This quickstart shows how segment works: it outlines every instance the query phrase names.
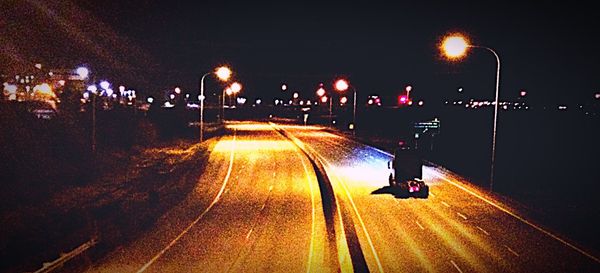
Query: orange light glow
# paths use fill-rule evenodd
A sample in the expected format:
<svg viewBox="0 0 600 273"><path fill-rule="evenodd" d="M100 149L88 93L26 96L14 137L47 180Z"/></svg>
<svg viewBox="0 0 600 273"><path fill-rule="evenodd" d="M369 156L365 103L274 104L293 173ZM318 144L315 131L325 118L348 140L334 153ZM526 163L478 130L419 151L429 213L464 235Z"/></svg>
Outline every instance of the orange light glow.
<svg viewBox="0 0 600 273"><path fill-rule="evenodd" d="M445 38L441 46L441 49L445 56L450 59L456 59L460 58L465 55L469 46L469 43L465 37L459 34L455 34Z"/></svg>

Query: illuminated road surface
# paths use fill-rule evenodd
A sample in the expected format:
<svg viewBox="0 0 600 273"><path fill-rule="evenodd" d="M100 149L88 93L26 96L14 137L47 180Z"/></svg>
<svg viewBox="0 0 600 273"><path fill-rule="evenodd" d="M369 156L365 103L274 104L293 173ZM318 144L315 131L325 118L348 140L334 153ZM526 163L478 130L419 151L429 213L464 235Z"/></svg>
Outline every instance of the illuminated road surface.
<svg viewBox="0 0 600 273"><path fill-rule="evenodd" d="M506 205L434 168L425 167L424 179L430 186L432 195L427 199L399 199L386 192L389 154L314 127L242 123L229 125L236 133L212 142L208 170L198 182L195 191L181 204L163 216L153 228L137 240L122 246L91 267L89 272L332 272L353 270L344 236L354 233L358 238L364 261L370 272L598 272L600 268L597 258L559 238L525 219ZM332 237L324 214L319 185L311 163L293 143L276 132L273 128L282 129L315 152L326 169L338 203L335 225L336 235ZM344 210L354 226L342 228L339 220Z"/></svg>
<svg viewBox="0 0 600 273"><path fill-rule="evenodd" d="M386 193L388 175L387 162L393 157L389 154L325 131L307 130L299 126L279 126L316 150L325 163L336 195L353 213L355 226L370 272L600 272L600 263L596 257L547 231L540 226L520 216L518 212L483 192L460 182L460 178L454 178L437 168L425 167L423 178L430 187L431 196L427 199L400 199Z"/></svg>
<svg viewBox="0 0 600 273"><path fill-rule="evenodd" d="M207 171L198 182L195 190L185 202L162 217L152 230L136 241L121 247L90 268L89 272L322 272L335 271L336 261L330 262L326 230L317 180L309 161L296 147L266 124L261 126L240 124L231 127L236 133L211 143L211 152Z"/></svg>

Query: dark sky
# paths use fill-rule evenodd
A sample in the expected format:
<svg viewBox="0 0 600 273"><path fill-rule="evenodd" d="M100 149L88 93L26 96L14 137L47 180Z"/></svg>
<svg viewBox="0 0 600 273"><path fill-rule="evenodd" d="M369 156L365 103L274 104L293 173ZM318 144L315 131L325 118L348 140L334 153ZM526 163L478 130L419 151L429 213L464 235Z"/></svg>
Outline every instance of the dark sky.
<svg viewBox="0 0 600 273"><path fill-rule="evenodd" d="M455 96L457 87L464 87L466 97L492 98L494 94L495 59L488 51L475 49L462 62L450 63L441 58L436 46L441 36L449 32L458 31L466 33L474 44L491 47L499 53L502 64L501 98L515 98L521 89L526 89L532 100L550 103L588 99L600 90L600 54L598 50L599 20L590 6L545 2L511 3L506 1L472 2L449 1L445 3L414 1L391 3L365 1L353 3L265 2L231 2L151 1L147 0L117 1L79 0L67 1L8 1L10 7L27 16L4 13L0 22L7 26L2 35L24 32L23 24L31 24L31 13L25 12L33 6L37 15L48 9L59 32L74 22L81 26L66 34L61 42L47 42L41 51L30 44L24 45L12 39L13 47L1 53L20 51L21 59L43 60L48 62L85 63L107 77L116 77L115 81L130 82L147 92L154 93L179 85L185 90L197 90L199 76L220 64L230 65L242 83L248 96L269 98L278 93L280 84L286 82L292 90L312 95L320 81L328 85L338 76L346 76L362 95L373 93L395 95L407 84L413 84L413 95L431 99ZM58 38L44 30L35 44ZM44 28L48 19L41 16L32 28ZM214 80L207 80L208 88L217 89Z"/></svg>

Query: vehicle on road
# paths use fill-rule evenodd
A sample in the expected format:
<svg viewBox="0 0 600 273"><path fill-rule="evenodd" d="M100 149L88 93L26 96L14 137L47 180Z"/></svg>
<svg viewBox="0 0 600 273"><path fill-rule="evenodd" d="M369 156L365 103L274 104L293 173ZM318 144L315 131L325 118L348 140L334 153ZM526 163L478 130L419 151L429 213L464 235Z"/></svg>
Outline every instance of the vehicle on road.
<svg viewBox="0 0 600 273"><path fill-rule="evenodd" d="M423 163L418 151L412 148L402 141L400 141L398 147L394 153L394 159L388 162L388 169L390 169L389 182L390 186L399 197L409 197L428 198L429 194L429 187L422 179L422 171Z"/></svg>

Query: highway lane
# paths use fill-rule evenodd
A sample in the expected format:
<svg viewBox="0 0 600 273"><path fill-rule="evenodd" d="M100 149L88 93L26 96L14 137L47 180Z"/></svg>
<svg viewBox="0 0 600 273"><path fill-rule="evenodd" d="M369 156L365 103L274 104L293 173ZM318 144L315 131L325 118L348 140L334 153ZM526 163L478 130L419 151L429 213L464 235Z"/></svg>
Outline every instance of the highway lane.
<svg viewBox="0 0 600 273"><path fill-rule="evenodd" d="M424 178L431 188L431 196L427 199L399 199L387 193L387 161L391 159L391 155L340 136L312 127L278 125L314 150L324 161L339 201L353 212L355 226L370 272L600 272L600 265L596 257L554 235L535 223L520 216L519 212L486 193L459 181L461 177L455 177L439 168L425 167Z"/></svg>
<svg viewBox="0 0 600 273"><path fill-rule="evenodd" d="M195 190L181 204L164 215L151 229L138 239L122 246L91 266L87 272L329 272L338 271L337 254L330 251L332 242L328 239L319 188L315 174L308 160L294 144L281 136L267 124L245 123L235 123L227 126L235 133L210 143L210 156L207 171L200 179Z"/></svg>

